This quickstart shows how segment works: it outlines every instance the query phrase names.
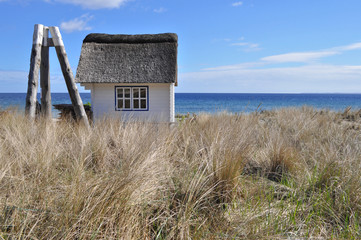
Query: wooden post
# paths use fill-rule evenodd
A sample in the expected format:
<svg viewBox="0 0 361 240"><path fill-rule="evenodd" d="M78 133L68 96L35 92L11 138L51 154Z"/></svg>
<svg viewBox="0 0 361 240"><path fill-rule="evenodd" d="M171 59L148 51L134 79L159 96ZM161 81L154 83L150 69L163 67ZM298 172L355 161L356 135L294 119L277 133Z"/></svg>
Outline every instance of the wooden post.
<svg viewBox="0 0 361 240"><path fill-rule="evenodd" d="M43 38L43 30L44 26L40 24L37 24L34 26L33 43L31 55L30 68L28 79L28 86L26 100L26 104L25 111L26 115L28 115L30 119L34 119L36 112L37 92L39 73L40 64L41 60L41 49Z"/></svg>
<svg viewBox="0 0 361 240"><path fill-rule="evenodd" d="M62 71L67 87L78 122L79 121L85 124L88 128L90 127L86 113L76 85L74 78L67 56L65 49L60 32L58 27L49 27L50 33L51 31L52 38L61 67Z"/></svg>
<svg viewBox="0 0 361 240"><path fill-rule="evenodd" d="M52 112L51 114L52 109L51 100L50 81L49 60L49 42L48 38L49 34L49 29L46 27L44 27L43 44L41 50L41 60L40 75L41 97L41 114L46 118L52 118Z"/></svg>

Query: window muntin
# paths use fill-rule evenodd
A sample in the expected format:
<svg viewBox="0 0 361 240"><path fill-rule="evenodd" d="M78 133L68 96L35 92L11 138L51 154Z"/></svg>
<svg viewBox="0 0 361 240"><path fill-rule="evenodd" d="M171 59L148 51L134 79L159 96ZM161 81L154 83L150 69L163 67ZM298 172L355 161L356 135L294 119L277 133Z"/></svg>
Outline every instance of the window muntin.
<svg viewBox="0 0 361 240"><path fill-rule="evenodd" d="M133 102L132 100L133 105L133 109L143 110L147 109L147 88L143 87L134 87L132 88L132 92Z"/></svg>
<svg viewBox="0 0 361 240"><path fill-rule="evenodd" d="M142 111L148 110L148 87L116 87L116 110L138 110Z"/></svg>

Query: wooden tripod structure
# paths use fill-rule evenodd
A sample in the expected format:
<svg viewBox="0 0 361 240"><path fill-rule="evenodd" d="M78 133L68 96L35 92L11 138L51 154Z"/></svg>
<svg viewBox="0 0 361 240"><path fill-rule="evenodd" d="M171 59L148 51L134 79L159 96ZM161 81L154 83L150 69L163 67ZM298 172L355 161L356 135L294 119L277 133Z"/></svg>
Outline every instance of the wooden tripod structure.
<svg viewBox="0 0 361 240"><path fill-rule="evenodd" d="M55 47L57 55L71 100L76 115L77 121L84 123L88 128L89 126L88 119L80 96L78 91L70 65L67 56L62 38L58 27L47 27L37 23L34 27L33 43L31 55L30 68L28 80L28 87L26 101L25 113L30 119L34 119L36 114L37 94L39 71L40 69L41 104L41 114L47 118L52 118L51 111L52 107L51 102L50 83L49 60L49 47ZM52 37L53 38L49 38L49 30Z"/></svg>

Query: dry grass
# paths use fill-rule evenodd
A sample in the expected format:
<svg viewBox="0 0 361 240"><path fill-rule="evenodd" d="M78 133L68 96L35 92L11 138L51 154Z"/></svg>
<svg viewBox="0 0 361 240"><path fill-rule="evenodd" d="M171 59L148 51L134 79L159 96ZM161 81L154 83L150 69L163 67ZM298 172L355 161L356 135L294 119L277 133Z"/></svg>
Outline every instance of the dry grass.
<svg viewBox="0 0 361 240"><path fill-rule="evenodd" d="M123 123L108 119L96 123L90 131L69 122L50 123L39 120L32 123L19 114L10 111L0 113L0 238L5 239L303 239L361 239L361 150L360 113L348 111L339 114L326 111L316 111L305 107L301 109L285 109L269 112L234 115L223 113L215 116L203 115L181 121L177 126L143 123Z"/></svg>

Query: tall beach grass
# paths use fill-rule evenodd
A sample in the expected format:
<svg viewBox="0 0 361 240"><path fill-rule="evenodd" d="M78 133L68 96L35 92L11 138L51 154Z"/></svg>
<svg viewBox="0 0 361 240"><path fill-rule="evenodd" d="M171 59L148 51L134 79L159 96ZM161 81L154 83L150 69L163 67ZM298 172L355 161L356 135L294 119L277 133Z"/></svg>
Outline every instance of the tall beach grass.
<svg viewBox="0 0 361 240"><path fill-rule="evenodd" d="M361 239L361 113L347 110L343 113L316 110L306 107L296 109L288 108L267 112L235 115L224 113L213 115L202 114L181 121L175 125L130 122L124 123L110 118L96 122L90 131L69 121L47 122L41 119L32 122L16 112L6 111L0 113L0 239L303 239Z"/></svg>

